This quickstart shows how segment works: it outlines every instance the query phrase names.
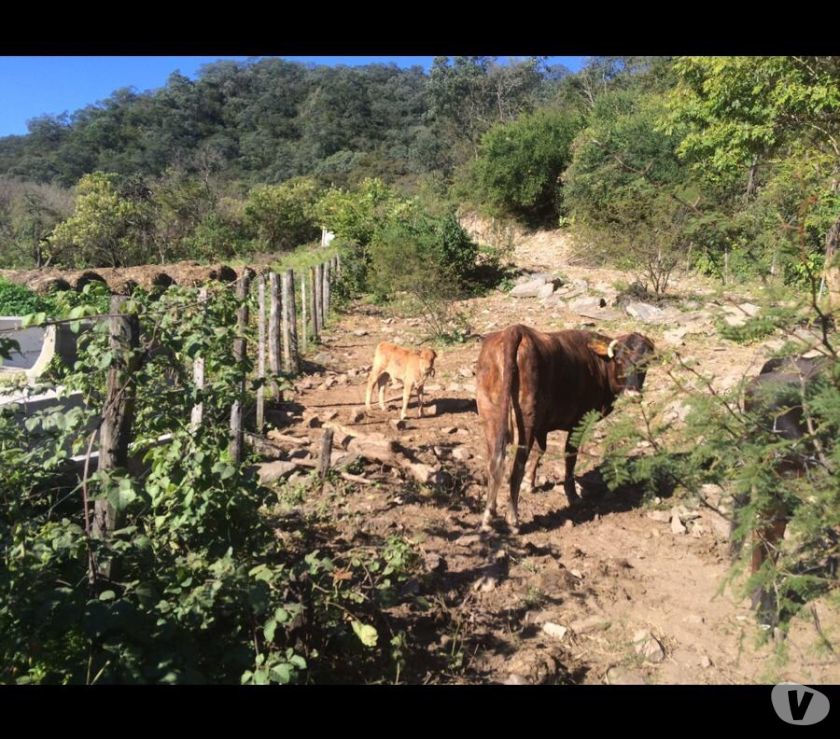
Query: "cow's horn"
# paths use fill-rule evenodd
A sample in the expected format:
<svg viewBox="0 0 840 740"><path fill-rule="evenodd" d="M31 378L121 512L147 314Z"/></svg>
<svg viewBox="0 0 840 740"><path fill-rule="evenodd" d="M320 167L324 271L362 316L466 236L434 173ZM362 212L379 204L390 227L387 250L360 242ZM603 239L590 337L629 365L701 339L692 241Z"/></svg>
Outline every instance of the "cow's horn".
<svg viewBox="0 0 840 740"><path fill-rule="evenodd" d="M618 341L617 339L613 339L608 346L607 354L608 358L613 359L614 357L614 351Z"/></svg>

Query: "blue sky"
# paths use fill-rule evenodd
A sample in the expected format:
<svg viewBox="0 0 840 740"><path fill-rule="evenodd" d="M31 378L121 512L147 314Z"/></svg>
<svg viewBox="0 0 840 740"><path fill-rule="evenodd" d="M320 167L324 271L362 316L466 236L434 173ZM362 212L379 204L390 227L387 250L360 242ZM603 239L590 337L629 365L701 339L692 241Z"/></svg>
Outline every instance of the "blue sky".
<svg viewBox="0 0 840 740"><path fill-rule="evenodd" d="M193 79L201 66L222 59L245 61L249 57L171 56L112 57L78 56L0 56L0 136L27 133L26 121L43 114L58 115L65 111L69 113L106 98L117 88L134 87L140 92L163 86L170 73L176 70ZM342 64L355 65L377 62L393 62L402 67L418 65L428 70L433 60L431 56L354 57L324 56L284 57L292 61L332 65ZM565 65L574 71L582 66L584 57L549 57L549 63Z"/></svg>

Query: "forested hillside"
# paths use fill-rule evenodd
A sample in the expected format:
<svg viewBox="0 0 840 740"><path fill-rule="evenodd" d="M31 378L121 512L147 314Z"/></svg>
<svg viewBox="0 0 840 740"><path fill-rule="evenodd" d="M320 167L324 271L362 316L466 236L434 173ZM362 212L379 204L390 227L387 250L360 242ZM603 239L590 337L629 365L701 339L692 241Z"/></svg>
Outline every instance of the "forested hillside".
<svg viewBox="0 0 840 740"><path fill-rule="evenodd" d="M405 196L423 199L425 211L469 207L531 225L571 225L591 258L642 267L652 290L664 292L673 269L686 266L726 280L736 275L806 281L820 270L838 240L838 141L840 61L835 57L728 57L714 58L594 57L577 75L534 58L504 63L494 57L442 57L429 70L382 65L353 68L307 66L275 59L208 64L194 82L174 72L163 89L142 93L126 89L70 115L33 119L28 136L0 138L0 262L7 267L132 264L186 258L202 259L292 248L314 237L325 223L323 203L327 190L359 193L365 180L377 180Z"/></svg>

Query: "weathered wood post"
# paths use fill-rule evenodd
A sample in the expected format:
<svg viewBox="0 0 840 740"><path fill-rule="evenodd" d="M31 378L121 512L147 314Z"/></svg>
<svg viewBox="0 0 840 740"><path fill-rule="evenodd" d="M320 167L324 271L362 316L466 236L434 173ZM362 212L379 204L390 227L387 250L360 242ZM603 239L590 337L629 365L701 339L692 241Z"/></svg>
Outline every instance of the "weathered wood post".
<svg viewBox="0 0 840 740"><path fill-rule="evenodd" d="M257 432L262 432L264 427L265 411L265 389L264 385L266 365L266 278L264 273L258 277L258 365L257 370L258 380L263 382L257 389L256 412L256 422Z"/></svg>
<svg viewBox="0 0 840 740"><path fill-rule="evenodd" d="M196 391L201 391L204 387L204 358L198 355L193 362L193 380ZM203 419L203 402L198 402L193 407L191 411L190 431L195 434L201 426ZM198 293L198 302L201 313L205 312L208 299L208 292L206 287L201 287Z"/></svg>
<svg viewBox="0 0 840 740"><path fill-rule="evenodd" d="M272 270L269 274L270 298L270 305L268 335L268 357L269 369L272 376L271 387L272 398L276 401L282 400L278 384L274 379L279 375L281 368L281 320L282 308L278 275Z"/></svg>
<svg viewBox="0 0 840 740"><path fill-rule="evenodd" d="M319 467L320 489L322 492L326 480L326 476L330 468L332 447L334 432L333 428L327 428L323 436L319 462Z"/></svg>
<svg viewBox="0 0 840 740"><path fill-rule="evenodd" d="M329 316L330 299L331 287L330 283L331 273L331 267L329 259L323 265L323 295L324 317L324 324Z"/></svg>
<svg viewBox="0 0 840 740"><path fill-rule="evenodd" d="M289 269L284 272L282 278L283 326L283 347L284 371L288 373L297 374L299 370L299 362L298 349L294 279L293 270Z"/></svg>
<svg viewBox="0 0 840 740"><path fill-rule="evenodd" d="M300 276L301 294L301 306L302 310L301 325L301 335L300 339L302 346L302 351L306 353L308 346L307 305L307 294L306 290L307 272L304 268Z"/></svg>
<svg viewBox="0 0 840 740"><path fill-rule="evenodd" d="M322 306L322 273L321 266L318 265L312 268L313 298L313 333L317 341L320 331L323 325Z"/></svg>
<svg viewBox="0 0 840 740"><path fill-rule="evenodd" d="M112 296L110 305L109 334L109 348L112 358L107 380L106 398L99 433L99 470L104 473L126 468L135 412L135 384L130 381L140 365L139 341L140 329L138 317L121 313L122 304L127 300L125 296ZM121 514L106 497L95 501L91 534L93 538L107 541L113 532L120 527ZM107 558L97 564L96 574L90 573L92 582L97 575L113 580L117 578L116 564Z"/></svg>
<svg viewBox="0 0 840 740"><path fill-rule="evenodd" d="M338 252L335 257L336 261L336 270L338 275L341 275L342 271L341 260L341 256Z"/></svg>
<svg viewBox="0 0 840 740"><path fill-rule="evenodd" d="M324 328L324 264L315 265L315 309L318 315L318 331Z"/></svg>
<svg viewBox="0 0 840 740"><path fill-rule="evenodd" d="M234 361L240 369L240 377L237 382L236 397L231 407L230 426L230 442L229 449L231 458L236 465L241 464L244 437L242 421L246 379L243 367L246 354L246 342L245 333L247 329L249 313L247 300L251 274L244 268L236 284L236 296L241 305L237 311L237 322L236 337L234 341Z"/></svg>

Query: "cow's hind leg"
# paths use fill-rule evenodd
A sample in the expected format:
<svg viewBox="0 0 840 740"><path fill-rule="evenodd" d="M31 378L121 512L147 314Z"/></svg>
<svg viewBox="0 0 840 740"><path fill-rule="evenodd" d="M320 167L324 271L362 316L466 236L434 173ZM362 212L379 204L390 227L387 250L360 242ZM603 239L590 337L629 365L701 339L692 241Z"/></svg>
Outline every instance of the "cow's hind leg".
<svg viewBox="0 0 840 740"><path fill-rule="evenodd" d="M535 454L528 474L526 478L529 484L529 492L534 492L536 485L537 468L543 455L545 454L547 442L547 433L544 433L535 435L535 440L537 443L537 449Z"/></svg>
<svg viewBox="0 0 840 740"><path fill-rule="evenodd" d="M575 506L580 500L576 490L574 474L578 451L578 449L572 442L572 432L569 432L565 445L565 467L564 490L567 497L569 506Z"/></svg>
<svg viewBox="0 0 840 740"><path fill-rule="evenodd" d="M752 553L751 572L754 574L759 571L765 561L769 560L775 564L777 556L777 544L782 541L786 527L787 519L783 510L778 509L771 513L768 523L754 532L755 542ZM775 593L766 587L759 587L752 594L752 608L756 609L759 619L762 623L775 625L777 614Z"/></svg>
<svg viewBox="0 0 840 740"><path fill-rule="evenodd" d="M481 531L491 531L491 523L496 514L497 504L497 495L501 484L504 471L504 447L501 448L500 454L497 454L494 437L491 429L485 423L485 438L488 464L487 469L487 488L485 509L483 514L481 527Z"/></svg>
<svg viewBox="0 0 840 740"><path fill-rule="evenodd" d="M506 519L513 534L518 534L519 529L518 506L519 493L524 474L528 456L533 445L534 437L532 429L526 428L523 433L519 435L519 443L517 444L510 481L510 499Z"/></svg>

